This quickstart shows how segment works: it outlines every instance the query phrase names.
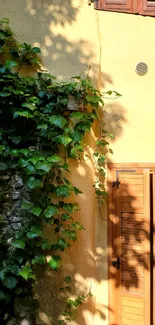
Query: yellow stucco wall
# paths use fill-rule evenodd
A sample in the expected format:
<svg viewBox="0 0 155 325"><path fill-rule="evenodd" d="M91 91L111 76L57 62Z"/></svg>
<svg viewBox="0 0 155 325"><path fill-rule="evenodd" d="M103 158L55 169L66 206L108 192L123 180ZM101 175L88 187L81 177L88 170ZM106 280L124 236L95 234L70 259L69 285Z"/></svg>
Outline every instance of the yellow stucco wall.
<svg viewBox="0 0 155 325"><path fill-rule="evenodd" d="M97 11L87 5L87 0L0 0L0 7L1 16L9 18L13 30L21 42L24 41L41 47L44 65L52 74L57 76L59 80L64 80L81 73L87 73L89 64L91 68L90 73L95 83L102 90L115 90L121 93L122 97L116 100L105 99L107 112L105 118L108 127L115 137L111 145L115 155L110 158L115 162L154 162L155 114L154 102L155 66L155 41L154 34L155 22L154 18L123 14ZM77 292L82 292L84 288L88 288L91 286L94 298L85 305L79 318L75 323L82 325L100 324L108 325L108 292L107 269L107 231L106 212L104 221L99 215L92 186L94 181L94 172L92 163L86 159L80 168L76 163L72 167L73 173L72 180L78 187L82 189L84 194L79 197L81 211L79 215L87 230L79 235L79 240L68 254L66 262L68 270L75 275L75 285ZM136 63L143 60L148 64L149 70L147 76L139 77L135 72Z"/></svg>

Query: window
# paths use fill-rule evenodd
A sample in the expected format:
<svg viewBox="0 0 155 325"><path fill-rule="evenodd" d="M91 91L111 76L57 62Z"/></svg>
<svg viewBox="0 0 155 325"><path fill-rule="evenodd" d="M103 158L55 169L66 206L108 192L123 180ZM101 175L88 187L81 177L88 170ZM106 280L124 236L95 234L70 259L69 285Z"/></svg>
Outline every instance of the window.
<svg viewBox="0 0 155 325"><path fill-rule="evenodd" d="M144 0L95 0L95 8L101 10L114 11L137 14L153 16L155 16L155 0L148 0L150 1Z"/></svg>

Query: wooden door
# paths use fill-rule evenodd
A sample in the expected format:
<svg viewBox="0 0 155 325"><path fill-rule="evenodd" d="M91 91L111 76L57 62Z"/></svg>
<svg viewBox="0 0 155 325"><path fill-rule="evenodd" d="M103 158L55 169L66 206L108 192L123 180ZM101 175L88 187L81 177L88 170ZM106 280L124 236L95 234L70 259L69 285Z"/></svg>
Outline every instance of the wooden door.
<svg viewBox="0 0 155 325"><path fill-rule="evenodd" d="M136 1L128 0L99 0L94 2L95 3L95 7L96 9L105 10L116 11L121 12L125 12L136 13L137 11L137 0Z"/></svg>
<svg viewBox="0 0 155 325"><path fill-rule="evenodd" d="M117 177L117 182L109 185L111 186L111 192L109 204L110 219L109 224L109 325L151 325L150 318L150 232L150 174L149 169L131 169L126 171L124 167L124 170L114 170L113 173L114 181Z"/></svg>
<svg viewBox="0 0 155 325"><path fill-rule="evenodd" d="M148 0L150 1L144 0L139 0L138 6L138 10L139 14L153 16L155 16L155 1L153 0Z"/></svg>

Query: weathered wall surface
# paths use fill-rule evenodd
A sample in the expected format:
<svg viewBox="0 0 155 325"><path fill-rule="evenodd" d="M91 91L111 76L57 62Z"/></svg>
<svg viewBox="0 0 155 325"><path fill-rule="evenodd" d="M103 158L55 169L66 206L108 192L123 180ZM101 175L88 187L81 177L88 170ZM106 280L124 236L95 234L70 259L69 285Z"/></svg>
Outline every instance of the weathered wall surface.
<svg viewBox="0 0 155 325"><path fill-rule="evenodd" d="M105 99L107 112L105 116L109 130L113 133L115 137L112 143L113 155L112 160L116 162L154 162L154 155L153 144L155 136L155 130L154 123L155 119L154 100L155 68L155 40L152 35L155 27L155 20L151 18L124 14L96 11L87 5L87 0L10 0L0 0L0 7L1 16L9 18L14 32L21 42L27 42L41 47L44 66L60 80L66 80L71 77L83 73L87 73L90 65L90 74L97 86L102 90L115 90L121 93L122 97L116 100ZM79 235L79 239L66 258L66 265L70 272L75 274L75 287L78 293L91 286L94 294L94 299L86 304L82 311L81 316L76 322L81 325L96 324L108 324L108 292L107 269L107 242L106 213L103 213L105 220L102 219L98 212L92 187L94 180L93 162L86 160L81 167L73 163L73 182L85 193L78 198L81 208L80 217L87 230ZM149 70L147 76L139 77L135 72L136 63L143 60L148 64ZM48 312L50 309L51 295L47 300Z"/></svg>

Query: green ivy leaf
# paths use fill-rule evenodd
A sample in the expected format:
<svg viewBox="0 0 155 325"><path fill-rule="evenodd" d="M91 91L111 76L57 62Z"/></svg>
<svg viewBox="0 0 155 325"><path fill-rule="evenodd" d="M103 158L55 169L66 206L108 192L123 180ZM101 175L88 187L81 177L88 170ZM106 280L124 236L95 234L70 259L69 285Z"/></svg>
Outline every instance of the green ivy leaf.
<svg viewBox="0 0 155 325"><path fill-rule="evenodd" d="M62 158L59 156L55 154L52 156L47 158L47 161L53 163L58 163L62 161Z"/></svg>
<svg viewBox="0 0 155 325"><path fill-rule="evenodd" d="M10 152L12 156L18 156L19 154L19 150L17 149L12 149L11 152Z"/></svg>
<svg viewBox="0 0 155 325"><path fill-rule="evenodd" d="M30 152L29 149L20 149L20 153L21 153L25 156L27 156L29 153Z"/></svg>
<svg viewBox="0 0 155 325"><path fill-rule="evenodd" d="M57 141L65 146L67 146L72 140L69 136L63 135L59 135L61 136L57 136Z"/></svg>
<svg viewBox="0 0 155 325"><path fill-rule="evenodd" d="M36 169L37 169L47 172L49 172L51 168L52 165L49 163L43 162L39 162L38 164L37 162Z"/></svg>
<svg viewBox="0 0 155 325"><path fill-rule="evenodd" d="M20 111L16 111L13 115L14 118L16 118L20 116L23 117L29 118L33 118L33 117L32 113L26 110L18 110Z"/></svg>
<svg viewBox="0 0 155 325"><path fill-rule="evenodd" d="M86 116L87 115L81 112L72 112L70 116L70 117L80 120L85 120Z"/></svg>
<svg viewBox="0 0 155 325"><path fill-rule="evenodd" d="M30 177L27 183L28 187L32 190L33 189L41 188L43 186L43 182L40 180L33 177Z"/></svg>
<svg viewBox="0 0 155 325"><path fill-rule="evenodd" d="M81 133L81 131L87 132L90 131L91 125L91 121L85 120L87 121L81 122L80 121L77 125L78 131L79 129Z"/></svg>
<svg viewBox="0 0 155 325"><path fill-rule="evenodd" d="M14 261L13 260L13 264L7 264L7 269L6 267L7 271L7 274L9 272L15 275L18 275L18 273L20 269L18 264ZM19 251L17 252L16 250L17 254Z"/></svg>
<svg viewBox="0 0 155 325"><path fill-rule="evenodd" d="M87 94L86 99L89 103L97 103L101 102L101 97L97 95L93 95L93 96L88 95Z"/></svg>
<svg viewBox="0 0 155 325"><path fill-rule="evenodd" d="M48 127L48 125L46 124L41 124L37 126L37 129L46 130Z"/></svg>
<svg viewBox="0 0 155 325"><path fill-rule="evenodd" d="M52 115L49 120L50 123L55 125L56 126L60 128L63 128L67 122L67 120L63 117L61 115L55 116L57 115Z"/></svg>
<svg viewBox="0 0 155 325"><path fill-rule="evenodd" d="M27 237L31 239L38 237L41 237L42 235L42 230L38 227L40 226L35 225L37 226L31 226L31 228L29 232L27 232Z"/></svg>
<svg viewBox="0 0 155 325"><path fill-rule="evenodd" d="M61 263L61 259L60 256L53 256L49 261L48 263L51 269L56 270L59 268L60 268Z"/></svg>
<svg viewBox="0 0 155 325"><path fill-rule="evenodd" d="M36 171L34 166L30 164L26 167L26 169L25 170L27 175L30 175L35 174Z"/></svg>
<svg viewBox="0 0 155 325"><path fill-rule="evenodd" d="M82 194L82 190L81 192L77 187L73 187L73 190L76 195L81 194Z"/></svg>
<svg viewBox="0 0 155 325"><path fill-rule="evenodd" d="M1 270L0 271L0 280L3 281L4 281L6 271L3 269Z"/></svg>
<svg viewBox="0 0 155 325"><path fill-rule="evenodd" d="M0 54L3 54L4 52L4 48L1 47L3 46L5 42L2 40L0 40Z"/></svg>
<svg viewBox="0 0 155 325"><path fill-rule="evenodd" d="M7 276L5 279L4 284L7 288L11 289L15 288L18 282L17 283L17 278L13 276Z"/></svg>
<svg viewBox="0 0 155 325"><path fill-rule="evenodd" d="M98 162L99 164L103 164L104 163L106 158L105 155L100 155L98 158Z"/></svg>
<svg viewBox="0 0 155 325"><path fill-rule="evenodd" d="M79 211L79 206L75 203L64 203L63 206L64 210L65 210L70 213L75 213L73 212Z"/></svg>
<svg viewBox="0 0 155 325"><path fill-rule="evenodd" d="M51 244L46 240L42 242L44 243L41 244L42 249L45 250L50 250L51 248Z"/></svg>
<svg viewBox="0 0 155 325"><path fill-rule="evenodd" d="M77 76L74 76L70 79L76 79L81 80L81 76L79 75L75 75Z"/></svg>
<svg viewBox="0 0 155 325"><path fill-rule="evenodd" d="M7 18L4 18L0 19L0 24L9 24L9 19Z"/></svg>
<svg viewBox="0 0 155 325"><path fill-rule="evenodd" d="M60 197L69 197L71 193L71 191L69 187L65 185L60 185L62 186L57 187L56 192L57 196Z"/></svg>
<svg viewBox="0 0 155 325"><path fill-rule="evenodd" d="M36 105L32 103L28 103L26 102L22 104L22 107L25 107L31 110L32 111L33 111L38 107L34 106Z"/></svg>
<svg viewBox="0 0 155 325"><path fill-rule="evenodd" d="M23 95L24 93L22 91L18 90L12 89L13 94L19 95Z"/></svg>
<svg viewBox="0 0 155 325"><path fill-rule="evenodd" d="M46 95L46 91L42 91L42 90L38 92L38 96L41 98L44 98Z"/></svg>
<svg viewBox="0 0 155 325"><path fill-rule="evenodd" d="M63 238L59 238L58 243L57 241L58 248L62 251L66 250L64 249L68 247L68 246L65 239Z"/></svg>
<svg viewBox="0 0 155 325"><path fill-rule="evenodd" d="M44 214L46 218L50 218L57 214L58 212L58 208L56 206L52 205L51 205L49 206L48 206L44 212Z"/></svg>
<svg viewBox="0 0 155 325"><path fill-rule="evenodd" d="M40 63L38 59L36 58L31 58L30 61L31 64L39 64Z"/></svg>
<svg viewBox="0 0 155 325"><path fill-rule="evenodd" d="M72 135L72 140L75 142L81 142L83 138L83 133L76 130L74 130L74 133Z"/></svg>
<svg viewBox="0 0 155 325"><path fill-rule="evenodd" d="M108 136L113 139L114 139L114 135L112 133L108 133Z"/></svg>
<svg viewBox="0 0 155 325"><path fill-rule="evenodd" d="M32 203L31 203L27 201L23 201L21 207L22 209L27 210L31 210L33 206Z"/></svg>
<svg viewBox="0 0 155 325"><path fill-rule="evenodd" d="M34 275L32 270L30 266L29 265L25 265L19 273L20 277L21 276L26 280L31 279L35 279L35 275Z"/></svg>
<svg viewBox="0 0 155 325"><path fill-rule="evenodd" d="M74 159L77 159L77 150L74 148L73 147L70 151L69 156Z"/></svg>
<svg viewBox="0 0 155 325"><path fill-rule="evenodd" d="M64 279L64 280L66 284L71 283L71 277L70 276L66 276Z"/></svg>
<svg viewBox="0 0 155 325"><path fill-rule="evenodd" d="M63 234L71 240L74 241L76 241L77 238L76 231L68 229L65 229L63 232Z"/></svg>
<svg viewBox="0 0 155 325"><path fill-rule="evenodd" d="M17 144L21 142L22 141L22 137L20 136L15 136L11 135L13 136L7 137L12 140L13 143Z"/></svg>
<svg viewBox="0 0 155 325"><path fill-rule="evenodd" d="M4 145L0 145L0 154L4 151L5 147Z"/></svg>
<svg viewBox="0 0 155 325"><path fill-rule="evenodd" d="M68 104L69 100L68 98L62 98L64 99L60 99L60 103L61 103L66 106Z"/></svg>
<svg viewBox="0 0 155 325"><path fill-rule="evenodd" d="M42 161L45 161L45 157L43 156L35 156L29 159L29 161L33 163L35 166L38 162Z"/></svg>
<svg viewBox="0 0 155 325"><path fill-rule="evenodd" d="M40 103L40 99L38 97L34 96L32 97L30 97L29 100L31 102L34 104L39 104Z"/></svg>
<svg viewBox="0 0 155 325"><path fill-rule="evenodd" d="M65 162L62 166L61 164L61 168L63 168L63 169L68 171L69 173L69 169L67 168L69 168L69 164L68 164Z"/></svg>
<svg viewBox="0 0 155 325"><path fill-rule="evenodd" d="M21 231L16 231L15 234L15 238L17 239L21 239L22 233Z"/></svg>
<svg viewBox="0 0 155 325"><path fill-rule="evenodd" d="M46 262L45 256L43 255L37 255L39 256L35 256L32 260L32 264L34 265L35 264L45 264Z"/></svg>
<svg viewBox="0 0 155 325"><path fill-rule="evenodd" d="M6 60L5 67L8 69L10 69L14 67L18 66L18 62L16 61L8 60L7 62Z"/></svg>
<svg viewBox="0 0 155 325"><path fill-rule="evenodd" d="M72 229L76 230L77 231L86 229L84 227L80 222L76 221L77 222L73 222L71 225Z"/></svg>
<svg viewBox="0 0 155 325"><path fill-rule="evenodd" d="M38 47L33 47L32 49L33 53L40 54L41 52L40 48Z"/></svg>
<svg viewBox="0 0 155 325"><path fill-rule="evenodd" d="M19 262L20 265L23 261L23 257L24 259L23 253L20 253L23 251L18 251L18 254L15 255L15 259Z"/></svg>
<svg viewBox="0 0 155 325"><path fill-rule="evenodd" d="M31 209L31 213L37 216L41 216L40 215L42 211L40 207L33 207L35 208Z"/></svg>
<svg viewBox="0 0 155 325"><path fill-rule="evenodd" d="M5 40L6 36L4 31L0 30L0 40ZM3 46L5 43L4 41Z"/></svg>
<svg viewBox="0 0 155 325"><path fill-rule="evenodd" d="M27 166L28 165L28 161L25 159L21 158L18 163L21 168L22 166L22 168Z"/></svg>
<svg viewBox="0 0 155 325"><path fill-rule="evenodd" d="M72 219L72 218L68 213L64 213L61 215L61 219L64 221L66 221Z"/></svg>
<svg viewBox="0 0 155 325"><path fill-rule="evenodd" d="M11 93L9 92L4 91L4 92L0 92L0 97L8 97L11 96ZM1 71L0 72L1 73ZM1 70L1 69L0 69Z"/></svg>
<svg viewBox="0 0 155 325"><path fill-rule="evenodd" d="M25 248L25 242L23 240L17 239L15 240L13 240L11 244L13 245L11 246L15 246L13 247L23 249Z"/></svg>

